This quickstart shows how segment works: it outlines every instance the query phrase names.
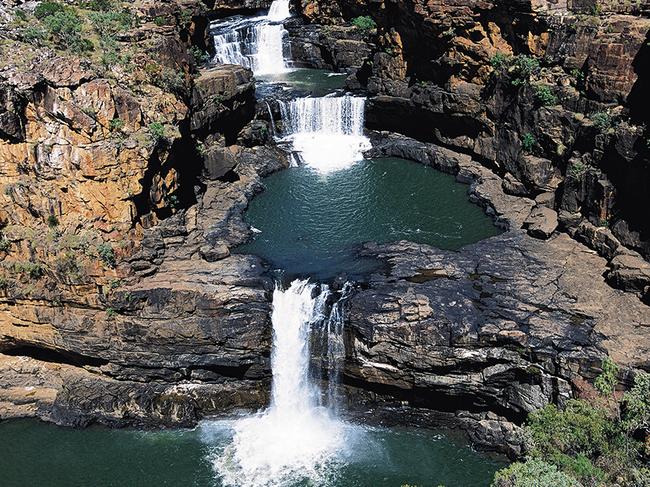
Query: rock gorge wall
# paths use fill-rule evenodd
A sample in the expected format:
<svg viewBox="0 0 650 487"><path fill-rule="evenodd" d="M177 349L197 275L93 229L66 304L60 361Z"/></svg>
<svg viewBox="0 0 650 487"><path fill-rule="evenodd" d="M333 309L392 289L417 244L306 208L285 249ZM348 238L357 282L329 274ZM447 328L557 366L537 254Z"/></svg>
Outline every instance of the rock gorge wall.
<svg viewBox="0 0 650 487"><path fill-rule="evenodd" d="M369 94L368 122L375 130L371 156L400 156L449 172L470 186L470 198L484 207L507 232L455 254L404 242L382 246L368 244L362 252L385 260L388 271L371 277L349 301L343 379L352 403L404 401L416 409L437 410L436 421L467 427L476 442L517 454L516 426L531 409L581 393L608 353L623 366L623 385L638 368L648 369L650 309L638 299L648 294L647 240L642 216L648 183L643 111L638 109L648 23L646 4L509 2L369 2L342 0L295 3L293 8L304 15L288 22L294 60L305 66L347 70L349 87ZM198 69L187 48L211 49L205 38L206 19L268 7L270 1L142 1L128 3L138 26L117 36L121 54L129 52L131 61L107 69L97 53L80 56L24 42L13 23L0 30L3 61L0 77L1 288L0 293L0 418L34 416L64 424L191 424L204 415L265 404L269 388L271 280L259 258L229 253L250 235L241 215L251 197L261 189L260 177L288 165L284 154L271 142L267 106L256 102L252 72L232 65ZM537 55L543 62L530 81L514 90L512 66L495 75L492 60L496 53ZM379 31L364 31L348 24L352 17L369 14L379 23ZM549 87L559 103L541 107L533 89L538 83ZM591 117L603 111L619 122L602 130ZM530 154L520 149L527 132L537 141ZM558 227L597 249L601 256L560 231Z"/></svg>

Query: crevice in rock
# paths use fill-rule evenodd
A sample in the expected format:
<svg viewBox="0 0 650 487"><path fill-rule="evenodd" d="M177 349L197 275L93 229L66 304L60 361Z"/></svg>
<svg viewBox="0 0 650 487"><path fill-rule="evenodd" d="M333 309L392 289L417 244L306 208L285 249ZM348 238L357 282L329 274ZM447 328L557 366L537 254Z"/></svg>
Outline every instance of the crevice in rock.
<svg viewBox="0 0 650 487"><path fill-rule="evenodd" d="M75 352L46 348L28 344L16 343L12 345L5 344L0 347L0 353L10 356L22 356L45 362L63 364L79 367L91 366L92 367L100 367L109 364L108 360L92 357Z"/></svg>

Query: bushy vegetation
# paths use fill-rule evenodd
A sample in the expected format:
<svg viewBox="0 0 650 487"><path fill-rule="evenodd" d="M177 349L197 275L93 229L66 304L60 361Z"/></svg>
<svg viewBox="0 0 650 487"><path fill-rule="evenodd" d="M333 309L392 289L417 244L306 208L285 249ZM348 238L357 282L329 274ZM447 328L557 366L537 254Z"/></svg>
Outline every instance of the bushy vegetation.
<svg viewBox="0 0 650 487"><path fill-rule="evenodd" d="M606 112L597 112L590 116L590 118L596 128L602 133L606 132L611 127L613 122L612 118L610 114Z"/></svg>
<svg viewBox="0 0 650 487"><path fill-rule="evenodd" d="M534 98L540 105L545 106L552 106L558 104L558 99L549 85L537 84L534 87Z"/></svg>
<svg viewBox="0 0 650 487"><path fill-rule="evenodd" d="M361 30L365 32L369 32L375 30L377 26L376 22L369 16L359 16L351 20L352 25Z"/></svg>
<svg viewBox="0 0 650 487"><path fill-rule="evenodd" d="M114 268L116 264L116 259L114 251L111 245L107 243L103 243L97 246L97 252L100 259L104 262L104 264L110 268Z"/></svg>
<svg viewBox="0 0 650 487"><path fill-rule="evenodd" d="M505 74L509 77L510 83L513 87L518 87L529 84L532 76L539 72L540 68L540 63L538 59L532 56L524 55L510 56L503 53L497 53L491 60L491 64L497 73Z"/></svg>
<svg viewBox="0 0 650 487"><path fill-rule="evenodd" d="M514 463L508 467L496 473L492 486L495 487L529 487L533 486L542 487L581 487L577 481L559 470L556 466L537 459L533 459L524 463Z"/></svg>
<svg viewBox="0 0 650 487"><path fill-rule="evenodd" d="M578 160L571 163L568 169L568 175L575 179L579 179L587 170L587 166L583 162Z"/></svg>
<svg viewBox="0 0 650 487"><path fill-rule="evenodd" d="M533 134L527 133L522 136L521 143L523 151L529 154L533 152L537 144L537 141Z"/></svg>
<svg viewBox="0 0 650 487"><path fill-rule="evenodd" d="M159 122L153 122L148 125L148 129L151 136L155 143L165 139L165 130L163 125Z"/></svg>
<svg viewBox="0 0 650 487"><path fill-rule="evenodd" d="M650 431L650 374L641 371L636 375L632 389L621 397L614 392L617 382L618 368L613 361L607 359L603 362L602 373L594 383L599 394L589 400L579 399L569 400L563 410L552 404L530 414L524 429L527 440L528 457L524 463L516 463L496 474L493 487L528 487L534 485L538 487L577 486L592 487L609 486L650 487L650 470L648 466L649 445L644 446L641 441Z"/></svg>

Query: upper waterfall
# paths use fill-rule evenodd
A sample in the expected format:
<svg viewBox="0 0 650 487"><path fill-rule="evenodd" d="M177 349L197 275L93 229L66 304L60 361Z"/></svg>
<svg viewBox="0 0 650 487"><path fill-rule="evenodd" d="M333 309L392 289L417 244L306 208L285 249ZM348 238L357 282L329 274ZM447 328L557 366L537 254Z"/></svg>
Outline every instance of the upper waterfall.
<svg viewBox="0 0 650 487"><path fill-rule="evenodd" d="M365 112L365 98L346 95L315 98L300 98L287 102L279 101L284 129L284 139L290 142L293 149L303 163L323 172L342 169L363 158L363 152L371 147L368 138L363 135Z"/></svg>
<svg viewBox="0 0 650 487"><path fill-rule="evenodd" d="M287 38L287 33L281 22L290 16L289 5L289 0L274 0L267 15L250 18L235 17L214 23L211 26L215 51L213 62L220 64L238 64L249 68L257 75L285 73L288 69L287 61L289 48Z"/></svg>

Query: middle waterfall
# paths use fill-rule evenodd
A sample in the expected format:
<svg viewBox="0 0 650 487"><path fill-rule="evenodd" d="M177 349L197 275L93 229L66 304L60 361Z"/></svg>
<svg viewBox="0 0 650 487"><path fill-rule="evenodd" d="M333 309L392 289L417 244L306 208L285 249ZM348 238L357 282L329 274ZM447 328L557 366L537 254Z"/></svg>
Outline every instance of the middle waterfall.
<svg viewBox="0 0 650 487"><path fill-rule="evenodd" d="M371 147L369 139L363 135L365 112L365 98L347 95L335 96L298 98L287 102L279 101L284 132L283 140L289 142L293 151L297 155L301 162L322 172L327 172L347 167L363 158L363 152Z"/></svg>

